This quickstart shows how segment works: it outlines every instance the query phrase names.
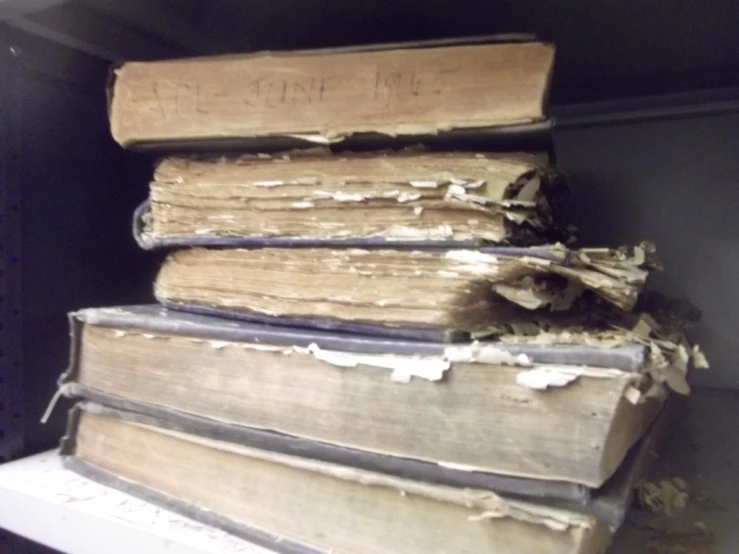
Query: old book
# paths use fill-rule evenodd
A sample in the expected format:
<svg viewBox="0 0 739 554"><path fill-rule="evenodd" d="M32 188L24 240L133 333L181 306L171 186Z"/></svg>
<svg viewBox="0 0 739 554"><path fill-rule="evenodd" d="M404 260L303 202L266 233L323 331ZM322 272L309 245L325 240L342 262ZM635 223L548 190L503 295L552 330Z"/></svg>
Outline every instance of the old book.
<svg viewBox="0 0 739 554"><path fill-rule="evenodd" d="M61 380L63 392L157 415L166 414L283 434L278 440L241 430L241 439L278 450L301 451L310 456L389 473L397 473L448 484L475 483L519 494L578 498L578 489L563 485L573 483L592 488L601 486L614 472L664 403L665 387L647 347L624 332L609 331L601 345L596 332L586 342L525 344L504 340L451 345L257 325L166 310L157 306L84 310L72 315L72 357L70 367ZM561 482L554 488L534 484L531 480ZM501 480L494 475L529 479L528 483ZM298 443L283 439L287 436L307 440Z"/></svg>
<svg viewBox="0 0 739 554"><path fill-rule="evenodd" d="M259 137L295 137L325 144L358 134L377 133L388 135L431 135L450 130L516 126L543 120L554 54L553 45L536 42L396 46L354 49L250 54L195 59L123 64L116 72L111 94L110 118L113 137L124 146L195 141L206 142Z"/></svg>
<svg viewBox="0 0 739 554"><path fill-rule="evenodd" d="M477 331L534 311L567 311L583 293L593 293L626 311L633 306L651 269L656 267L651 247L646 245L628 249L598 249L568 250L560 246L528 248L485 248L478 250L401 250L264 248L260 249L211 249L199 248L177 251L167 257L156 280L155 293L158 300L167 306L247 319L287 318L294 324L317 326L327 322L349 322L356 325L348 329L359 331L361 325L381 329L410 327L446 331Z"/></svg>
<svg viewBox="0 0 739 554"><path fill-rule="evenodd" d="M488 490L458 488L429 484L304 458L298 458L193 435L137 421L136 414L116 413L90 406L72 413L69 433L61 449L68 467L89 477L120 488L283 552L368 553L487 552L518 554L525 552L545 552L549 554L604 554L612 535L608 527L595 517L531 503L505 499Z"/></svg>
<svg viewBox="0 0 739 554"><path fill-rule="evenodd" d="M424 483L466 489L490 490L504 498L523 500L528 502L594 516L613 532L621 527L635 496L635 489L646 478L658 457L663 444L672 433L675 420L684 404L679 397L672 396L645 434L632 449L615 474L601 488L578 491L572 483L569 490L560 482L528 480L485 474L481 480L479 473L441 468L435 474L433 465L427 465L424 472L415 471L420 462L381 456L375 458L395 462L391 471L386 465L369 463L357 464L351 457L343 456L343 449L331 447L338 455L324 456L329 448L317 442L196 417L146 404L127 401L114 396L90 394L77 396L80 400L70 413L70 437L73 433L80 409L100 415L196 436L240 445L259 450L387 475ZM102 474L67 454L74 443L65 438L62 443L66 462L84 473L93 472L93 478L101 478ZM180 503L174 503L173 507L189 516L207 520L207 516ZM122 487L133 493L147 497L146 491L129 484ZM160 497L148 497L152 501L162 503L167 507L170 502ZM114 485L121 486L112 475L107 475ZM585 492L576 496L568 493Z"/></svg>
<svg viewBox="0 0 739 554"><path fill-rule="evenodd" d="M406 243L497 243L526 244L553 242L563 234L552 229L552 205L563 189L562 180L547 163L546 156L523 154L440 153L410 151L339 154L323 152L212 158L167 157L156 168L147 209L139 217L136 236L143 247L207 245L261 245L335 243L347 244Z"/></svg>

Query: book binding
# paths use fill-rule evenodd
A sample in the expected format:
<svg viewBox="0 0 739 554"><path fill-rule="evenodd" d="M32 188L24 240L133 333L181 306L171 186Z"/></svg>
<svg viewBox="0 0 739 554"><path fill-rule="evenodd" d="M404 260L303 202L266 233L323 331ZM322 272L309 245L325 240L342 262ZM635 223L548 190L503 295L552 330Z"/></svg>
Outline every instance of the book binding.
<svg viewBox="0 0 739 554"><path fill-rule="evenodd" d="M238 429L233 425L197 421L202 419L161 410L156 416L145 404L125 401L127 408L100 405L95 402L110 400L110 395L103 395L92 402L79 402L70 412L67 432L60 445L60 452L67 467L87 477L204 523L216 526L243 538L271 546L270 535L263 534L255 537L250 529L166 495L159 494L143 486L119 478L75 458L76 430L83 410L126 421L244 445L284 454L301 456L299 447L293 450L279 450L268 447L272 444L269 440L261 444L249 441L252 430ZM680 402L672 399L626 459L615 475L602 487L596 490L583 489L584 495L573 494L563 496L555 494L565 492L557 482L540 482L538 495L528 494L526 487L528 479L513 479L506 483L507 477L489 475L487 483L473 477L465 484L420 478L413 472L413 461L399 460L398 464L406 464L408 469L400 473L388 472L376 467L356 467L409 479L464 488L487 489L508 498L539 502L547 506L595 516L614 530L622 525L636 486L647 474L678 410ZM326 460L310 455L312 459L337 464L338 460ZM488 486L496 480L504 489ZM311 455L316 451L309 445ZM291 553L305 550L286 550ZM470 472L456 472L463 475ZM575 485L569 492L575 492Z"/></svg>
<svg viewBox="0 0 739 554"><path fill-rule="evenodd" d="M564 261L562 257L546 248L494 245L482 240L401 240L382 237L334 239L330 238L322 239L285 236L214 236L194 235L171 237L156 237L147 232L146 220L150 212L150 201L147 199L134 210L132 225L133 236L139 246L145 250L169 249L195 247L219 248L223 247L236 248L299 248L323 247L332 248L346 248L350 247L372 249L384 248L389 249L445 250L454 249L474 249L485 253L512 256L520 256L533 255L559 262Z"/></svg>

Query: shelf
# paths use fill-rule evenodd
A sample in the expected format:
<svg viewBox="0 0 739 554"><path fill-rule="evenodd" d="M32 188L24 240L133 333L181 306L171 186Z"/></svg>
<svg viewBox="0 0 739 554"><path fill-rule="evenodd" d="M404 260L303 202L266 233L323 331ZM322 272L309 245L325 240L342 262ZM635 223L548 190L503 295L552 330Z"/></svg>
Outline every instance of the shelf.
<svg viewBox="0 0 739 554"><path fill-rule="evenodd" d="M170 554L271 554L268 550L261 548L222 532L146 503L131 496L88 480L62 467L60 458L54 450L0 466L0 527L52 548L71 554L129 554L133 553Z"/></svg>
<svg viewBox="0 0 739 554"><path fill-rule="evenodd" d="M135 552L178 554L270 554L267 550L141 501L121 492L101 486L62 468L57 452L48 452L0 466L0 527L69 554L128 554ZM609 554L631 554L635 552L697 554L731 553L739 542L739 497L736 493L739 483L736 472L739 462L739 446L733 424L739 420L739 391L698 390L690 398L687 409L657 464L652 479L658 479L665 475L681 477L689 484L692 496L684 510L678 510L670 517L653 515L638 509L632 511ZM672 539L685 542L688 538L701 546L693 549L677 550L666 546ZM645 548L650 540L663 545L663 550Z"/></svg>

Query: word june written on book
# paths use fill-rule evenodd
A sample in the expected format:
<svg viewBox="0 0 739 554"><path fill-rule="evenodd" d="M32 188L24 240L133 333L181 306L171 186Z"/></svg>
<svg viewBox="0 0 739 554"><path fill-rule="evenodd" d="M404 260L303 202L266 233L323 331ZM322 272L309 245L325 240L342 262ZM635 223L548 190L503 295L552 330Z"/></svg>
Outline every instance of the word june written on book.
<svg viewBox="0 0 739 554"><path fill-rule="evenodd" d="M125 91L124 101L139 108L128 115L140 123L142 117L152 120L166 120L173 117L193 117L226 111L232 113L254 109L266 110L275 109L283 110L290 107L304 108L313 104L340 101L372 102L382 109L390 109L395 102L413 102L415 98L442 95L445 89L445 80L453 76L457 69L451 68L427 72L386 72L376 71L374 75L330 76L287 77L279 73L265 74L243 83L241 78L237 87L228 83L214 82L155 80L148 82L133 82Z"/></svg>

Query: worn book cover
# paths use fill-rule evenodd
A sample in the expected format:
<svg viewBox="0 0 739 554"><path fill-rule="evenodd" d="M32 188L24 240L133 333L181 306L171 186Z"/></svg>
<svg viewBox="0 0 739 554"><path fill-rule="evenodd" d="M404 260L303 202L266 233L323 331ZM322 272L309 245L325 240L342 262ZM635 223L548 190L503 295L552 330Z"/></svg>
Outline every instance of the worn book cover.
<svg viewBox="0 0 739 554"><path fill-rule="evenodd" d="M325 144L363 135L407 136L426 139L445 132L499 129L503 138L520 132L537 133L544 119L555 47L541 42L490 42L473 39L456 44L452 41L296 52L269 52L180 60L126 63L116 70L110 89L110 118L113 137L124 146L168 146L195 143L201 146L233 144L256 138L289 139Z"/></svg>
<svg viewBox="0 0 739 554"><path fill-rule="evenodd" d="M563 176L549 164L547 154L436 152L419 149L358 153L333 153L321 148L286 153L212 157L167 157L158 163L152 180L149 201L136 213L135 235L142 248L182 246L377 245L401 246L407 244L470 245L492 243L527 245L566 239L567 233L555 226L555 211L567 188Z"/></svg>
<svg viewBox="0 0 739 554"><path fill-rule="evenodd" d="M486 247L480 249L298 248L221 249L197 248L175 251L166 258L155 281L155 298L168 307L240 319L366 333L427 338L453 337L485 331L493 326L516 321L524 322L541 314L599 310L598 303L629 311L634 305L650 273L659 267L652 245L646 244L631 248L571 250L559 245L526 248Z"/></svg>
<svg viewBox="0 0 739 554"><path fill-rule="evenodd" d="M665 375L680 371L666 346L662 360L649 353L649 347L626 331L578 332L574 327L523 341L515 334L488 341L452 345L275 327L180 313L153 306L85 310L72 315L72 357L70 367L61 380L62 391L71 396L83 396L125 408L225 424L240 428L244 438L282 449L305 449L307 455L392 473L401 469L414 477L455 484L468 480L502 490L578 498L584 488L600 487L614 472L664 404L667 388L678 377ZM284 435L274 443L269 433ZM559 482L554 489L542 481Z"/></svg>
<svg viewBox="0 0 739 554"><path fill-rule="evenodd" d="M60 448L67 467L87 477L281 552L368 552L435 552L442 551L511 553L544 552L551 554L604 554L629 502L635 478L645 470L644 461L653 458L654 440L647 441L641 457L629 460L628 476L588 508L596 507L595 514L561 507L503 497L491 490L478 487L461 488L425 482L303 457L292 456L191 433L173 421L105 407L87 402L71 410L69 431Z"/></svg>

